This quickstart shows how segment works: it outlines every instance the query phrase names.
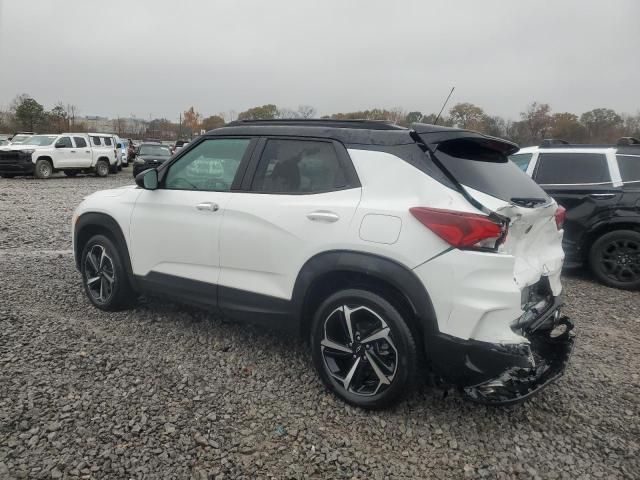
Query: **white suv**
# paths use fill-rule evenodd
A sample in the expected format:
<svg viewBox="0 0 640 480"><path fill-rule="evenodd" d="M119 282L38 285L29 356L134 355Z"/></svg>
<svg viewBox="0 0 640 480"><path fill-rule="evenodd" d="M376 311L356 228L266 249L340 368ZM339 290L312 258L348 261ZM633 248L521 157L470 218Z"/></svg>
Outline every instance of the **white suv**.
<svg viewBox="0 0 640 480"><path fill-rule="evenodd" d="M558 312L561 304L562 231L555 202L506 157L519 148L509 142L468 131L418 124L409 129L369 121L283 120L237 122L203 135L160 167L145 171L136 177L137 186L94 193L82 202L73 216L74 253L88 299L99 309L116 310L131 304L140 292L165 295L192 304L213 308L232 318L280 328L309 338L316 368L327 387L348 402L367 408L380 408L395 403L426 370L475 401L500 404L522 400L563 374L573 345L572 323Z"/></svg>

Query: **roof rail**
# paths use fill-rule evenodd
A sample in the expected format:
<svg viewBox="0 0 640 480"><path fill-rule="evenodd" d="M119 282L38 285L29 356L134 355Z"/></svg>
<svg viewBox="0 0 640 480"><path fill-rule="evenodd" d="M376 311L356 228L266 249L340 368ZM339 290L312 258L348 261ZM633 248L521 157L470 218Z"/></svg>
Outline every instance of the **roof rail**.
<svg viewBox="0 0 640 480"><path fill-rule="evenodd" d="M623 146L640 145L640 140L636 138L632 137L621 137L621 138L617 140L616 145L621 146Z"/></svg>
<svg viewBox="0 0 640 480"><path fill-rule="evenodd" d="M258 119L254 120L240 120L232 121L224 126L247 126L251 125L260 126L309 126L318 127L341 128L363 129L376 130L402 130L406 129L391 122L382 120L361 120L349 119L345 120L335 119Z"/></svg>
<svg viewBox="0 0 640 480"><path fill-rule="evenodd" d="M540 148L549 148L560 145L567 145L571 144L567 141L560 139L544 139L540 145Z"/></svg>

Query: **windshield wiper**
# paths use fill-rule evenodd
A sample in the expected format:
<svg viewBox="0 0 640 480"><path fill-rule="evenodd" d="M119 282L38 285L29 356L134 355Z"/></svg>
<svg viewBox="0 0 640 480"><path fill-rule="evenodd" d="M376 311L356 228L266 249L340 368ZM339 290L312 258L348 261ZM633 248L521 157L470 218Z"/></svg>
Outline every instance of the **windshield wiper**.
<svg viewBox="0 0 640 480"><path fill-rule="evenodd" d="M513 203L527 208L532 208L537 205L546 203L547 199L543 198L531 197L513 197L509 200Z"/></svg>

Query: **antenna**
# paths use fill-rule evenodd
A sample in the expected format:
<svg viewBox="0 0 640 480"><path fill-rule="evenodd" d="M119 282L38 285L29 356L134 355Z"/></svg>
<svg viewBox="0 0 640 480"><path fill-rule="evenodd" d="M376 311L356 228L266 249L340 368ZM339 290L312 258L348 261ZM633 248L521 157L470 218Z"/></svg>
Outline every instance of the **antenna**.
<svg viewBox="0 0 640 480"><path fill-rule="evenodd" d="M442 107L434 122L434 125L437 125L437 123L445 107L453 93L455 89L455 85L451 90Z"/></svg>

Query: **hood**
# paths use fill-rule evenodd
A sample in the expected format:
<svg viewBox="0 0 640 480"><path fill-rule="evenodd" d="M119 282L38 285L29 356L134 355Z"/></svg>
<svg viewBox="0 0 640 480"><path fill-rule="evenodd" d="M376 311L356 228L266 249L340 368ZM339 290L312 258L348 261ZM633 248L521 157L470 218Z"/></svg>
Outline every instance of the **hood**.
<svg viewBox="0 0 640 480"><path fill-rule="evenodd" d="M53 145L42 146L38 145L20 144L9 144L11 145L6 145L0 146L0 150L14 150L35 149L35 150L53 148Z"/></svg>

